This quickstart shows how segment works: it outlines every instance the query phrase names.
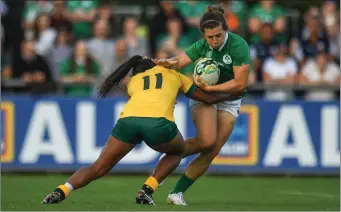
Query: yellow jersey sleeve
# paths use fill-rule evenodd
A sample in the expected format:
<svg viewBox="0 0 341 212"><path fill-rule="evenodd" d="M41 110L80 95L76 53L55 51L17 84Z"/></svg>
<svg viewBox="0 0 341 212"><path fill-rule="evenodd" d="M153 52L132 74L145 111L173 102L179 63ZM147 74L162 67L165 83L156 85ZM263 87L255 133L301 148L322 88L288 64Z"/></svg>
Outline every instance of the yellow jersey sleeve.
<svg viewBox="0 0 341 212"><path fill-rule="evenodd" d="M181 89L182 92L187 96L188 96L194 92L196 88L196 87L192 80L186 76L180 73L178 73L179 76L182 84L180 89Z"/></svg>

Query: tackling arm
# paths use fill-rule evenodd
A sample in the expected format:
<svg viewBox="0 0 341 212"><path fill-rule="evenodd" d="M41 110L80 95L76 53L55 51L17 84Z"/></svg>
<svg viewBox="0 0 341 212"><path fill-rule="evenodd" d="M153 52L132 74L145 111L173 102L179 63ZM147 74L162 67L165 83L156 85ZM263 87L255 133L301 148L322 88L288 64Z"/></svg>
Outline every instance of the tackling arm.
<svg viewBox="0 0 341 212"><path fill-rule="evenodd" d="M165 68L177 70L191 63L192 62L190 58L187 56L185 52L181 52L178 56L172 58L166 59L153 59L153 62L158 65L165 67Z"/></svg>
<svg viewBox="0 0 341 212"><path fill-rule="evenodd" d="M197 87L194 92L191 93L188 97L198 101L203 102L207 104L215 104L224 101L231 101L241 96L242 96L243 92L238 93L231 95L232 94L223 93L219 94L219 95L211 93L208 93Z"/></svg>

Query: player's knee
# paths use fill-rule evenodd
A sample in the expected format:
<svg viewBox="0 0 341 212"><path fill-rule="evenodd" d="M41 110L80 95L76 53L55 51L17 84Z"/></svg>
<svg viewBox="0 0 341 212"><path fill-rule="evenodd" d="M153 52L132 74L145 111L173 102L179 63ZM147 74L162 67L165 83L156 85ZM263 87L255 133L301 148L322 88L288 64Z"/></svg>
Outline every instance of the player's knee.
<svg viewBox="0 0 341 212"><path fill-rule="evenodd" d="M206 139L205 141L201 142L200 141L200 146L201 152L205 152L212 151L215 146L215 139L209 138L211 139Z"/></svg>
<svg viewBox="0 0 341 212"><path fill-rule="evenodd" d="M217 157L220 151L220 149L214 147L211 152L212 153L210 153L212 161L215 157Z"/></svg>

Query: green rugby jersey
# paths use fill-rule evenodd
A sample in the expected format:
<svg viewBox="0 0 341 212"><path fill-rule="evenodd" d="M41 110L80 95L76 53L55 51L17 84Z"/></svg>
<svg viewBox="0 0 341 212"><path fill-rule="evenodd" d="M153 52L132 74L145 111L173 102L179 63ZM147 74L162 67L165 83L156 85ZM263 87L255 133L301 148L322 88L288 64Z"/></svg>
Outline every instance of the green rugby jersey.
<svg viewBox="0 0 341 212"><path fill-rule="evenodd" d="M219 49L212 49L208 44L204 38L191 45L185 52L190 59L194 62L200 58L211 58L216 61L219 65L220 71L220 76L219 80L217 84L220 84L228 81L234 78L233 66L240 66L246 64L250 64L250 72L252 65L249 49L248 43L240 36L230 32L228 32L222 45Z"/></svg>

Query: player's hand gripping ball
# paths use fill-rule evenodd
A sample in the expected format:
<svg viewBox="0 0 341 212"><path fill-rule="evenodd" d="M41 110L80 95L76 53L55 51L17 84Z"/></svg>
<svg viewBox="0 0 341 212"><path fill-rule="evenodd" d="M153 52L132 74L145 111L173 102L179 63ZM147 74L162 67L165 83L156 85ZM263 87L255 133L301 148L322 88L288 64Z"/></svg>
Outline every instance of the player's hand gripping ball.
<svg viewBox="0 0 341 212"><path fill-rule="evenodd" d="M200 75L200 80L204 80L208 85L214 85L218 82L220 74L220 70L217 62L210 58L203 58L199 60L199 61L196 65L194 71L194 76L197 80Z"/></svg>

